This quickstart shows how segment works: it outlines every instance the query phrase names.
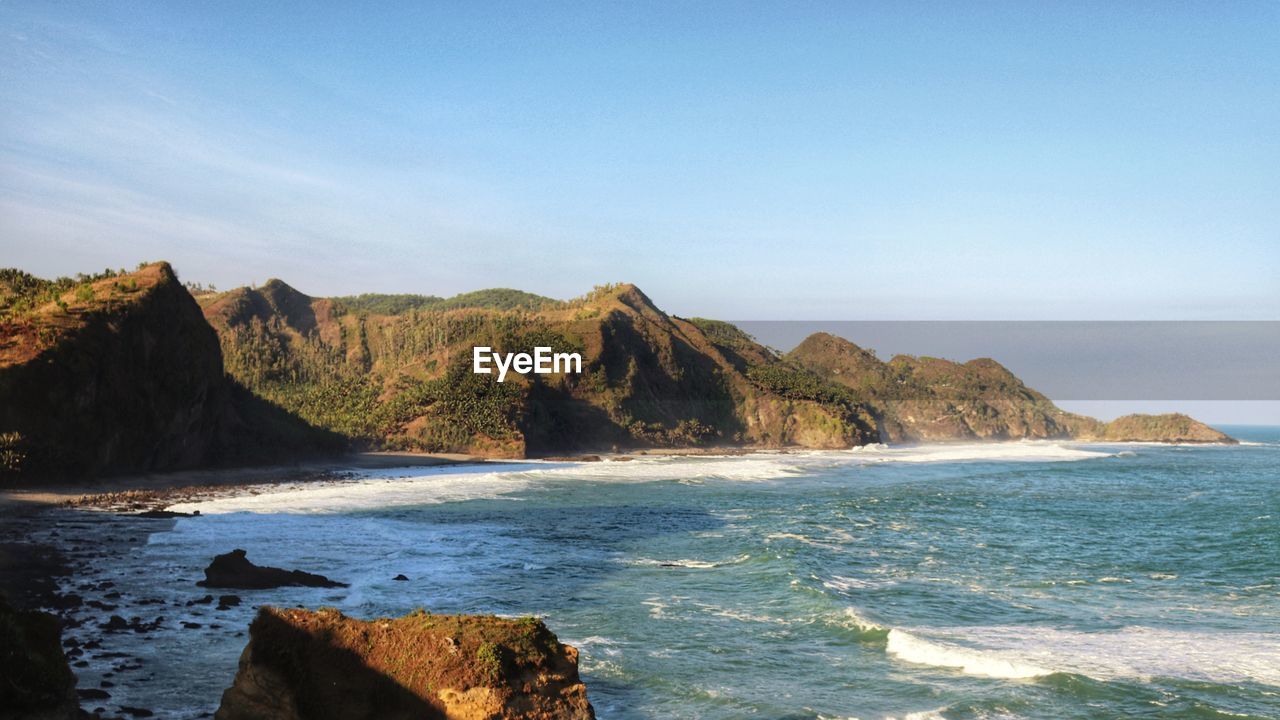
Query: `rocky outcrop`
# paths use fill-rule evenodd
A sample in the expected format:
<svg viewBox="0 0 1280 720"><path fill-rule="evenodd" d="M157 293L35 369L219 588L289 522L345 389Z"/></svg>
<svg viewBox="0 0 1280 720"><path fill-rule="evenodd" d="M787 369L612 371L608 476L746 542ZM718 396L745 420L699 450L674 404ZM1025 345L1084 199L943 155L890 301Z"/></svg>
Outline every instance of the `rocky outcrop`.
<svg viewBox="0 0 1280 720"><path fill-rule="evenodd" d="M60 720L78 717L79 705L75 691L76 679L62 650L60 625L56 617L42 612L16 610L0 595L0 720Z"/></svg>
<svg viewBox="0 0 1280 720"><path fill-rule="evenodd" d="M1133 414L1120 417L1102 426L1100 433L1095 431L1094 439L1118 442L1210 443L1219 444L1238 444L1237 440L1184 414Z"/></svg>
<svg viewBox="0 0 1280 720"><path fill-rule="evenodd" d="M298 454L331 451L340 447L335 436L319 431L248 393L225 375L218 337L168 263L155 263L132 272L81 283L42 304L0 320L0 479L35 480L185 469L218 464L268 461Z"/></svg>
<svg viewBox="0 0 1280 720"><path fill-rule="evenodd" d="M1064 438L1073 436L1073 427L1087 420L1057 408L1047 397L1032 389L994 360L985 358L959 363L937 358L898 356L887 363L849 341L823 332L811 335L787 355L790 360L844 386L873 411L884 440L890 442Z"/></svg>
<svg viewBox="0 0 1280 720"><path fill-rule="evenodd" d="M887 363L849 341L826 333L814 333L786 356L791 361L845 387L872 412L885 442L929 442L967 440L1054 439L1172 442L1236 442L1228 436L1185 415L1130 415L1108 423L1061 410L1046 396L1026 386L1020 379L993 359L983 358L961 363L930 357L896 356Z"/></svg>
<svg viewBox="0 0 1280 720"><path fill-rule="evenodd" d="M538 619L509 620L495 617L434 615L420 611L395 619L357 620L330 609L315 611L266 608L254 619L233 685L224 692L215 720L278 720L402 718L446 718L452 720L587 720L595 717L578 673L576 649L562 644Z"/></svg>
<svg viewBox="0 0 1280 720"><path fill-rule="evenodd" d="M0 430L19 434L25 474L75 476L191 467L207 462L213 454L219 426L229 402L216 336L202 319L197 305L165 263L148 266L134 273L85 285L16 323L0 359ZM17 330L29 327L31 335Z"/></svg>
<svg viewBox="0 0 1280 720"><path fill-rule="evenodd" d="M228 553L216 556L205 570L205 579L196 583L200 586L214 588L264 589L289 586L334 588L349 586L345 583L333 581L321 575L300 571L255 565L247 559L246 550L236 549Z"/></svg>

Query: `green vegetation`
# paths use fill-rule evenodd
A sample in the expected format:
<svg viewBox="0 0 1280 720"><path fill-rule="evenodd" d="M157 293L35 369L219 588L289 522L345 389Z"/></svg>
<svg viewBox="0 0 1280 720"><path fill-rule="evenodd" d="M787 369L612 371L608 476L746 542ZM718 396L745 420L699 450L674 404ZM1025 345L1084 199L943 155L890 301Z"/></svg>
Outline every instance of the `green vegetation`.
<svg viewBox="0 0 1280 720"><path fill-rule="evenodd" d="M21 434L16 432L0 433L0 475L11 473L15 474L21 471L25 455L23 439Z"/></svg>
<svg viewBox="0 0 1280 720"><path fill-rule="evenodd" d="M75 288L77 299L83 302L94 298L91 284L99 280L112 278L127 274L124 270L107 269L99 273L89 274L78 274L74 277L60 277L54 280L46 280L15 268L0 268L0 320L17 319L45 305L57 301L60 296ZM137 289L136 280L132 287Z"/></svg>
<svg viewBox="0 0 1280 720"><path fill-rule="evenodd" d="M392 315L398 315L412 310L425 309L433 306L443 301L441 297L412 294L391 294L368 293L360 295L336 297L332 299L347 311L358 313Z"/></svg>
<svg viewBox="0 0 1280 720"><path fill-rule="evenodd" d="M827 381L812 371L784 363L766 365L757 365L748 369L747 377L754 385L777 395L791 399L808 400L826 404L837 404L852 408L858 406L858 400L848 389Z"/></svg>
<svg viewBox="0 0 1280 720"><path fill-rule="evenodd" d="M754 338L731 323L723 321L695 317L686 319L699 328L707 337L710 341L717 345L734 349L738 349L755 346L756 342Z"/></svg>
<svg viewBox="0 0 1280 720"><path fill-rule="evenodd" d="M476 652L476 661L478 670L483 677L491 682L497 682L502 676L502 666L501 649L495 643L489 642L481 643Z"/></svg>
<svg viewBox="0 0 1280 720"><path fill-rule="evenodd" d="M514 310L537 311L551 308L561 305L560 301L519 290L504 288L493 288L464 293L448 298L427 295L407 294L382 294L372 293L331 298L347 311L359 314L399 315L412 311L441 311L470 308L506 311Z"/></svg>

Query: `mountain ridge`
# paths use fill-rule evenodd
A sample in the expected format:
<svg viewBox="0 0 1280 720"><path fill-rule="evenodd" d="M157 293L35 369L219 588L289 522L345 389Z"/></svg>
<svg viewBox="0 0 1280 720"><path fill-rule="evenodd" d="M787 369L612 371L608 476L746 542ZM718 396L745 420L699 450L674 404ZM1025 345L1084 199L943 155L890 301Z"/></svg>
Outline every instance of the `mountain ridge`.
<svg viewBox="0 0 1280 720"><path fill-rule="evenodd" d="M580 298L559 302L512 290L477 291L454 303L397 307L386 313L300 292L282 280L220 292L189 293L166 262L134 270L46 282L17 270L0 272L0 466L35 475L85 476L242 462L348 448L463 453L493 457L525 457L657 447L841 448L876 442L927 442L1032 438L1125 441L1232 442L1227 436L1184 415L1131 416L1108 423L1065 412L990 357L962 362L900 355L886 362L845 339L817 332L787 354L776 353L725 321L669 316L633 283L599 286ZM538 345L583 355L582 374L511 375L504 384L470 371L471 346L525 352Z"/></svg>

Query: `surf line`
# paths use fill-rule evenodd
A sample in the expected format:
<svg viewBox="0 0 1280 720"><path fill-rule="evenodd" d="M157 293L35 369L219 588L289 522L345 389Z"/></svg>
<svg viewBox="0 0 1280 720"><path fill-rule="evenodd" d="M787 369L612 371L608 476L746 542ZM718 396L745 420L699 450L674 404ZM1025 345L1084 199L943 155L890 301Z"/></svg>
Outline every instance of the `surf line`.
<svg viewBox="0 0 1280 720"><path fill-rule="evenodd" d="M510 370L523 374L581 373L582 361L580 353L560 353L547 346L536 346L531 353L507 353L495 352L489 346L473 346L473 374L493 374L490 362L497 367L497 382L502 383Z"/></svg>

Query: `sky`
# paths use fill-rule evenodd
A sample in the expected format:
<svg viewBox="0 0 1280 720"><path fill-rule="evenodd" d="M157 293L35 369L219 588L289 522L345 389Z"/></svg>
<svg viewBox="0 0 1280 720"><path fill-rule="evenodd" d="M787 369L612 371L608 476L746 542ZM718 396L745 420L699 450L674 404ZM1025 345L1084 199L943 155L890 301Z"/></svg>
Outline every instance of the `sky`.
<svg viewBox="0 0 1280 720"><path fill-rule="evenodd" d="M49 276L168 258L184 279L229 287L280 277L314 296L380 291L438 294L505 285L566 299L604 282L633 281L670 312L737 319L1278 319L1280 312L1280 6L1275 2L924 3L900 2L378 3L376 11L361 3L5 2L0 4L0 263Z"/></svg>

